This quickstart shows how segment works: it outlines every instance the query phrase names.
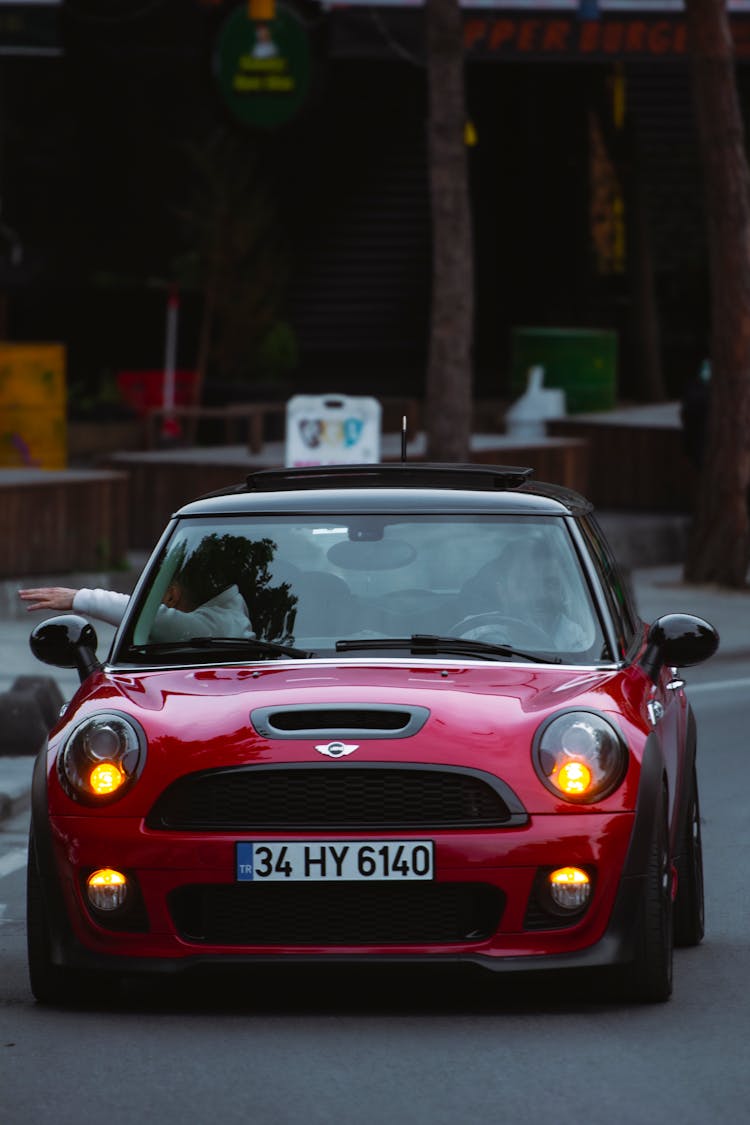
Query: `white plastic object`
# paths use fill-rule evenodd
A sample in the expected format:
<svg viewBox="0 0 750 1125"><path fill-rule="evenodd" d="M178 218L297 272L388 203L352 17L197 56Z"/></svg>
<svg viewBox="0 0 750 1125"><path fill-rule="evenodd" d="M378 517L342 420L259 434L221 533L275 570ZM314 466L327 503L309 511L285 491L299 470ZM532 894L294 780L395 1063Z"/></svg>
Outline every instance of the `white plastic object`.
<svg viewBox="0 0 750 1125"><path fill-rule="evenodd" d="M530 368L528 372L526 391L513 404L506 413L506 430L509 435L522 438L540 438L546 436L546 424L548 420L566 416L565 392L560 388L544 388L544 367L537 365Z"/></svg>
<svg viewBox="0 0 750 1125"><path fill-rule="evenodd" d="M376 399L370 397L329 394L320 396L300 395L288 399L286 414L286 446L285 463L287 467L315 466L321 465L378 463L380 459L380 447L382 406Z"/></svg>

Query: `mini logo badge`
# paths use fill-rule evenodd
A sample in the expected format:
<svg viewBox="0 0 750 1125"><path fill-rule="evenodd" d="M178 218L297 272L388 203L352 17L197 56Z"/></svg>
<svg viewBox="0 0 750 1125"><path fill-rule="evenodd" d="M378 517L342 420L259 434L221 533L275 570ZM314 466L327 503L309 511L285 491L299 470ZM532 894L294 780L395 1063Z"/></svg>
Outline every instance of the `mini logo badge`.
<svg viewBox="0 0 750 1125"><path fill-rule="evenodd" d="M315 748L318 752L332 758L340 758L349 755L358 749L358 744L346 744L340 741L335 741L327 744L316 745Z"/></svg>

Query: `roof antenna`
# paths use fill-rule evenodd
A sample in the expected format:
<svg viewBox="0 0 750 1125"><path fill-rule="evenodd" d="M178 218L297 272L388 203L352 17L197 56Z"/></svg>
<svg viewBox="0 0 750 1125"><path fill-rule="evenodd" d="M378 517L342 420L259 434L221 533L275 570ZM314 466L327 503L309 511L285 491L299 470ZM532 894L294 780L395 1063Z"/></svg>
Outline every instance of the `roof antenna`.
<svg viewBox="0 0 750 1125"><path fill-rule="evenodd" d="M401 436L401 462L406 462L407 458L407 419L406 415L402 415Z"/></svg>

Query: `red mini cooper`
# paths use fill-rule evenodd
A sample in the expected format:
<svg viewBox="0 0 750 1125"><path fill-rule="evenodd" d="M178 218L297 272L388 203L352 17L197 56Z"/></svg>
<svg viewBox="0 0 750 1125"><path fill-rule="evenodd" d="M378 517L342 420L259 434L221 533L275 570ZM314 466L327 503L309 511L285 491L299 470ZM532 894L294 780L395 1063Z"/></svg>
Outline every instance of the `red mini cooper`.
<svg viewBox="0 0 750 1125"><path fill-rule="evenodd" d="M586 499L511 467L395 464L254 472L244 484L188 503L171 520L123 613L108 656L100 663L94 627L77 613L50 619L33 630L31 648L44 663L79 669L81 683L35 763L28 874L28 941L32 991L39 1001L62 1002L108 976L173 972L211 963L328 962L474 963L491 971L608 968L637 999L660 1002L671 994L673 945L696 945L703 936L703 897L695 722L677 669L707 660L719 644L711 624L683 613L643 624Z"/></svg>

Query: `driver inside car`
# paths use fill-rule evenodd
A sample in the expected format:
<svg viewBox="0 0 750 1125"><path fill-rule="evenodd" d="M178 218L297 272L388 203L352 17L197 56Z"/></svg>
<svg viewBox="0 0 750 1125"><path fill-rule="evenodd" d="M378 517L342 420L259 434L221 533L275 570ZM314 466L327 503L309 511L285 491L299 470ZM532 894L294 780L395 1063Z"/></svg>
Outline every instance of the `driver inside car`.
<svg viewBox="0 0 750 1125"><path fill-rule="evenodd" d="M585 651L593 641L593 626L588 612L576 614L575 599L567 588L556 559L537 541L521 544L511 544L491 563L482 568L476 587L481 589L482 611L478 607L455 626L452 632L464 638L492 643L507 643L532 647L548 647L558 651Z"/></svg>

